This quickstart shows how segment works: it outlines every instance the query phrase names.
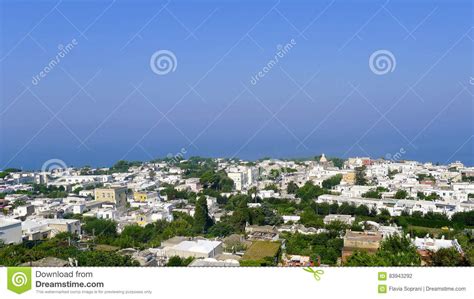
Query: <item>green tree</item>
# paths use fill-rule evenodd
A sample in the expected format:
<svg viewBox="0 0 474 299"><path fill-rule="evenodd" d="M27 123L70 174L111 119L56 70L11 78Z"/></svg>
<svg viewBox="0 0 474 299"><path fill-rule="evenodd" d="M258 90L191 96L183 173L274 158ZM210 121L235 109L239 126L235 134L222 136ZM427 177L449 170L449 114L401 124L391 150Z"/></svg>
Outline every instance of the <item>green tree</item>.
<svg viewBox="0 0 474 299"><path fill-rule="evenodd" d="M225 172L224 171L220 171L216 172L213 170L209 170L205 172L200 176L200 183L204 186L202 187L225 192L229 192L232 191L234 184L233 180L229 178Z"/></svg>
<svg viewBox="0 0 474 299"><path fill-rule="evenodd" d="M243 232L245 228L246 222L250 223L251 217L250 210L247 205L247 201L245 197L241 199L240 199L231 217L231 223L235 231L239 232Z"/></svg>
<svg viewBox="0 0 474 299"><path fill-rule="evenodd" d="M247 193L251 198L256 198L256 196L258 192L257 186L256 188L255 186L250 188L249 189Z"/></svg>
<svg viewBox="0 0 474 299"><path fill-rule="evenodd" d="M345 265L350 266L418 266L421 264L421 260L415 248L412 244L410 239L406 237L394 236L390 236L383 240L379 249L375 254L370 254L366 252L356 252L347 259Z"/></svg>
<svg viewBox="0 0 474 299"><path fill-rule="evenodd" d="M208 236L213 237L225 237L235 233L235 231L232 225L227 221L225 221L221 219L221 221L216 223L210 228L208 232Z"/></svg>
<svg viewBox="0 0 474 299"><path fill-rule="evenodd" d="M3 179L11 173L20 172L21 172L21 169L13 168L8 168L2 171L0 171L0 178Z"/></svg>
<svg viewBox="0 0 474 299"><path fill-rule="evenodd" d="M196 204L194 218L194 223L193 228L194 232L199 233L206 233L211 226L213 225L213 221L209 215L209 213L205 196L200 196Z"/></svg>
<svg viewBox="0 0 474 299"><path fill-rule="evenodd" d="M458 212L453 214L451 218L451 221L457 226L463 228L467 226L474 226L474 209L473 211L463 212Z"/></svg>
<svg viewBox="0 0 474 299"><path fill-rule="evenodd" d="M343 167L345 160L340 158L334 157L330 157L332 158L328 158L328 161L332 162L334 166L340 169Z"/></svg>
<svg viewBox="0 0 474 299"><path fill-rule="evenodd" d="M139 266L139 262L132 260L130 256L125 256L112 252L90 251L85 251L80 253L77 257L78 265L82 267L92 267L90 266L99 267L112 267L135 266Z"/></svg>
<svg viewBox="0 0 474 299"><path fill-rule="evenodd" d="M291 181L290 181L287 186L287 193L290 194L296 194L298 190L298 186L295 182Z"/></svg>
<svg viewBox="0 0 474 299"><path fill-rule="evenodd" d="M174 257L170 257L168 261L167 266L172 267L185 267L189 265L194 259L195 258L190 257L183 259L181 257L177 256L172 256Z"/></svg>
<svg viewBox="0 0 474 299"><path fill-rule="evenodd" d="M83 231L90 235L94 235L98 237L115 237L117 234L117 225L114 221L110 220L101 219L86 217L82 226Z"/></svg>
<svg viewBox="0 0 474 299"><path fill-rule="evenodd" d="M365 172L366 168L365 166L363 166L355 168L356 180L356 185L367 185L367 181Z"/></svg>
<svg viewBox="0 0 474 299"><path fill-rule="evenodd" d="M426 195L424 199L429 201L433 201L439 199L440 199L440 197L437 193L433 192L429 195L427 197Z"/></svg>
<svg viewBox="0 0 474 299"><path fill-rule="evenodd" d="M369 215L370 217L374 217L377 216L377 208L375 206L371 206L373 207L370 209Z"/></svg>
<svg viewBox="0 0 474 299"><path fill-rule="evenodd" d="M213 159L200 157L189 157L186 161L182 161L182 157L176 157L168 162L184 170L185 174L185 178L200 178L205 172L209 171L213 171L217 168L217 163Z"/></svg>
<svg viewBox="0 0 474 299"><path fill-rule="evenodd" d="M342 175L340 174L336 174L338 175L333 176L328 179L324 180L322 183L322 187L326 189L331 189L336 186L339 185L342 179Z"/></svg>
<svg viewBox="0 0 474 299"><path fill-rule="evenodd" d="M275 184L269 184L265 186L264 190L274 190L272 191L277 192L279 191L279 187Z"/></svg>
<svg viewBox="0 0 474 299"><path fill-rule="evenodd" d="M464 264L464 260L462 256L455 248L451 247L452 248L442 248L437 251L433 253L431 261L433 266L460 266Z"/></svg>
<svg viewBox="0 0 474 299"><path fill-rule="evenodd" d="M400 189L400 190L397 191L394 197L396 199L403 199L407 198L408 194L409 193L405 190Z"/></svg>
<svg viewBox="0 0 474 299"><path fill-rule="evenodd" d="M360 205L355 208L354 214L358 216L369 216L370 212L368 207L365 205Z"/></svg>
<svg viewBox="0 0 474 299"><path fill-rule="evenodd" d="M396 236L388 236L381 244L381 248L377 253L380 258L389 266L416 266L420 265L421 261L420 257L417 252L409 237L402 236L404 237Z"/></svg>
<svg viewBox="0 0 474 299"><path fill-rule="evenodd" d="M336 236L339 235L346 230L349 226L343 222L342 222L338 220L333 220L335 221L331 221L329 224L325 225L325 228L329 230L331 234Z"/></svg>
<svg viewBox="0 0 474 299"><path fill-rule="evenodd" d="M22 199L19 199L17 200L13 203L11 205L12 209L14 209L18 207L27 205L27 202L26 201Z"/></svg>
<svg viewBox="0 0 474 299"><path fill-rule="evenodd" d="M417 180L420 182L424 180L430 180L434 182L437 180L430 174L418 174L417 176Z"/></svg>
<svg viewBox="0 0 474 299"><path fill-rule="evenodd" d="M137 161L131 161L131 162L123 160L120 160L116 162L109 170L110 173L123 173L128 172L129 168L133 166L138 166L142 164L141 162Z"/></svg>
<svg viewBox="0 0 474 299"><path fill-rule="evenodd" d="M338 209L338 214L345 214L354 215L356 211L357 208L356 207L354 204L350 204L346 202L345 202L341 204Z"/></svg>
<svg viewBox="0 0 474 299"><path fill-rule="evenodd" d="M304 201L308 201L314 199L315 199L319 196L325 193L325 191L321 188L319 186L315 186L313 182L311 181L307 181L304 186L303 186L297 190L296 196Z"/></svg>
<svg viewBox="0 0 474 299"><path fill-rule="evenodd" d="M218 181L219 180L218 176L213 170L209 170L202 174L200 178L200 182L203 186L204 188L208 188L217 189Z"/></svg>
<svg viewBox="0 0 474 299"><path fill-rule="evenodd" d="M287 254L305 255L310 256L312 261L320 261L324 264L335 265L340 255L343 245L343 240L337 236L333 236L327 233L323 233L312 235L305 235L297 233L295 234L283 233L282 236L286 241L286 250Z"/></svg>
<svg viewBox="0 0 474 299"><path fill-rule="evenodd" d="M381 199L382 196L380 192L374 189L372 189L362 194L361 196L365 198L370 198Z"/></svg>
<svg viewBox="0 0 474 299"><path fill-rule="evenodd" d="M270 174L268 176L270 180L276 180L280 175L280 171L276 169L271 169Z"/></svg>
<svg viewBox="0 0 474 299"><path fill-rule="evenodd" d="M391 179L393 179L394 175L398 174L399 172L399 171L395 169L394 170L390 170L389 168L388 173L388 177Z"/></svg>
<svg viewBox="0 0 474 299"><path fill-rule="evenodd" d="M320 215L319 217L314 210L308 207L300 214L300 223L308 227L313 227L320 228L324 226L323 219Z"/></svg>
<svg viewBox="0 0 474 299"><path fill-rule="evenodd" d="M360 267L365 266L367 267L380 266L381 262L379 258L364 251L355 251L352 255L348 257L347 261L343 264L346 266L351 266Z"/></svg>

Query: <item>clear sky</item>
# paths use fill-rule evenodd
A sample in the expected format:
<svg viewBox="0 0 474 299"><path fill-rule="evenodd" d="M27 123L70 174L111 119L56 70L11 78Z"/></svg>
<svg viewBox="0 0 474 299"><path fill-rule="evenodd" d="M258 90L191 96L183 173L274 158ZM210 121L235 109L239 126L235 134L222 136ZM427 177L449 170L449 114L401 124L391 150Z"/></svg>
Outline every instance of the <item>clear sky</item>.
<svg viewBox="0 0 474 299"><path fill-rule="evenodd" d="M177 154L252 159L264 157L309 157L323 152L330 156L349 156L396 157L444 163L459 160L470 165L474 164L473 149L473 10L472 1L150 1L112 1L1 1L0 90L1 149L0 167L40 168L47 159L61 159L68 165L107 166L120 159L143 160ZM169 50L176 58L166 74L154 73L150 64L151 56L159 50ZM369 58L380 49L389 61L377 71Z"/></svg>

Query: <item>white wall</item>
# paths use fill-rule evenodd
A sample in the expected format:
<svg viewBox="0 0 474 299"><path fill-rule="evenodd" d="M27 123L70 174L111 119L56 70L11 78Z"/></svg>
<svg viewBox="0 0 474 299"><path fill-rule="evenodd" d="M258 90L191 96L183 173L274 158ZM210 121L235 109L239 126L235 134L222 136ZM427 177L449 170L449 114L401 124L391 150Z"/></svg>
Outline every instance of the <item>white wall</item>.
<svg viewBox="0 0 474 299"><path fill-rule="evenodd" d="M20 244L22 241L22 234L21 221L13 220L6 220L9 222L3 222L3 220L0 220L0 239L6 244Z"/></svg>

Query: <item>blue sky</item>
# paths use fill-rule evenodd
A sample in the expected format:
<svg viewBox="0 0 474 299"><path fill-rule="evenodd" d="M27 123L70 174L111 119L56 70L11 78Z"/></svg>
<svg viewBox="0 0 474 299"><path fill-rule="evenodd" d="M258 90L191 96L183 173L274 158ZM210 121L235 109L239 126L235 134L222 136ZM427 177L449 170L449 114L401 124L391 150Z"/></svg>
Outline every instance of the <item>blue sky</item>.
<svg viewBox="0 0 474 299"><path fill-rule="evenodd" d="M185 151L187 156L195 155L252 159L263 157L306 157L323 153L343 157L354 156L391 157L403 151L401 158L444 163L457 160L473 165L473 76L472 1L169 1L120 1L1 1L0 90L1 140L0 167L40 168L47 159L61 159L68 165L109 165L120 159L145 160ZM150 57L159 50L169 50L176 56L176 69L164 75L155 75L150 66ZM393 54L392 66L382 75L374 74L369 65L369 57L380 49ZM281 48L293 40L294 45L255 85L250 79L270 63ZM74 41L76 45L35 85L31 80L54 60L60 49Z"/></svg>

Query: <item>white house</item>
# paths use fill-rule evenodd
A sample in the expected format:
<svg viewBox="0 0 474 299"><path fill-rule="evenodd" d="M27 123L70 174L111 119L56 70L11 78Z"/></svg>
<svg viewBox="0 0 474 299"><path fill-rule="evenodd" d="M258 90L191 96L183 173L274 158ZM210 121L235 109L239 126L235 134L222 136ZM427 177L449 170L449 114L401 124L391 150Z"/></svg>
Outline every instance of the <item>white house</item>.
<svg viewBox="0 0 474 299"><path fill-rule="evenodd" d="M419 250L428 250L434 252L438 251L440 249L445 248L449 248L454 247L458 252L462 253L462 249L460 245L456 239L452 240L450 240L444 239L444 235L441 239L430 238L429 235L428 235L423 238L420 238L416 237L416 238L412 240L413 245Z"/></svg>
<svg viewBox="0 0 474 299"><path fill-rule="evenodd" d="M21 221L14 219L0 218L0 239L3 243L8 244L20 244L22 241L22 236Z"/></svg>
<svg viewBox="0 0 474 299"><path fill-rule="evenodd" d="M287 223L291 221L291 222L295 222L295 223L299 221L300 220L300 216L296 215L284 215L282 216L284 223Z"/></svg>
<svg viewBox="0 0 474 299"><path fill-rule="evenodd" d="M235 190L240 191L242 190L244 183L244 173L240 172L229 172L228 175L229 178L233 180L234 184Z"/></svg>
<svg viewBox="0 0 474 299"><path fill-rule="evenodd" d="M178 256L185 258L189 257L200 258L212 258L219 254L223 252L222 242L209 240L199 239L190 240L181 238L180 237L176 237L164 242L163 243L163 252L167 257Z"/></svg>
<svg viewBox="0 0 474 299"><path fill-rule="evenodd" d="M351 224L355 221L355 217L354 217L350 215L335 214L325 215L323 222L324 220L324 224L329 224L333 222L334 221L338 221L343 223L347 225L353 225Z"/></svg>

